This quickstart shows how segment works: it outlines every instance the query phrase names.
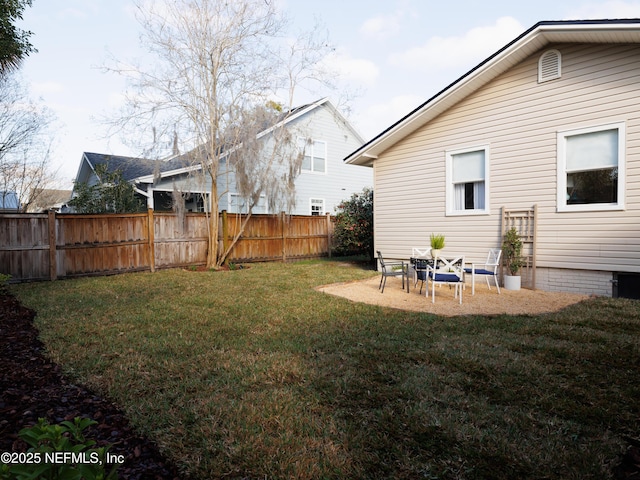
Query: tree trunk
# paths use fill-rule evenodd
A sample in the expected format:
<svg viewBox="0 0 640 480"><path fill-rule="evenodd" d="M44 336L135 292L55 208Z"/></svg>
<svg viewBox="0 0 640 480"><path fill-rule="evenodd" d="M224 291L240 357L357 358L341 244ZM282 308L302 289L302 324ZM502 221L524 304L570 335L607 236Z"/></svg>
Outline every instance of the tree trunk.
<svg viewBox="0 0 640 480"><path fill-rule="evenodd" d="M240 227L237 234L230 240L226 237L223 242L223 251L219 253L217 268L219 268L226 260L229 254L233 249L235 245L242 236L250 219L252 215L251 211L249 211L241 222ZM227 233L223 231L223 236Z"/></svg>
<svg viewBox="0 0 640 480"><path fill-rule="evenodd" d="M207 269L219 269L221 264L218 259L219 253L218 245L219 227L219 211L217 188L216 180L217 178L217 170L213 173L210 169L209 173L212 181L210 196L210 206L208 228L209 242L207 256Z"/></svg>

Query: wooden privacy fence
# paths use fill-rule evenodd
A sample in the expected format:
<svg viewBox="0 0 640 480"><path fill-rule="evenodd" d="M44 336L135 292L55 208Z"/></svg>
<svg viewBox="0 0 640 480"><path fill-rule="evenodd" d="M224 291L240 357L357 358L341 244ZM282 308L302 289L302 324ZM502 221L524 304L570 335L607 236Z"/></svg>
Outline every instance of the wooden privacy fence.
<svg viewBox="0 0 640 480"><path fill-rule="evenodd" d="M89 215L45 213L41 214L0 214L0 273L10 274L13 281L51 280L81 276L98 275L205 264L208 250L208 219L205 213L189 213L182 217L172 213L156 213L149 209L149 213ZM228 256L229 262L284 261L330 255L333 228L330 216L294 216L280 215L252 215L243 234ZM222 213L220 219L219 249L225 247L239 230L242 219L240 215Z"/></svg>

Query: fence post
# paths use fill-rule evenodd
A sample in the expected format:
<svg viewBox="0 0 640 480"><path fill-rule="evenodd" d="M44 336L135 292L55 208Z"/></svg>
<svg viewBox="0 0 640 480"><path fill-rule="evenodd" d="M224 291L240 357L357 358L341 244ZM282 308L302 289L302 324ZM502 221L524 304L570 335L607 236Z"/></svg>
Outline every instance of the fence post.
<svg viewBox="0 0 640 480"><path fill-rule="evenodd" d="M57 248L56 227L55 210L49 210L48 215L48 236L49 248L50 280L53 281L57 279Z"/></svg>
<svg viewBox="0 0 640 480"><path fill-rule="evenodd" d="M328 250L328 257L331 258L332 256L332 241L331 216L330 212L327 212L326 215L327 240Z"/></svg>
<svg viewBox="0 0 640 480"><path fill-rule="evenodd" d="M286 263L286 227L285 216L286 214L283 210L280 214L281 227L282 249L282 261Z"/></svg>
<svg viewBox="0 0 640 480"><path fill-rule="evenodd" d="M151 272L155 272L155 229L154 212L153 208L148 208L148 230L149 252L149 263Z"/></svg>
<svg viewBox="0 0 640 480"><path fill-rule="evenodd" d="M228 215L227 210L222 210L222 244L223 252L226 252L229 244L229 232ZM227 261L225 258L225 264Z"/></svg>

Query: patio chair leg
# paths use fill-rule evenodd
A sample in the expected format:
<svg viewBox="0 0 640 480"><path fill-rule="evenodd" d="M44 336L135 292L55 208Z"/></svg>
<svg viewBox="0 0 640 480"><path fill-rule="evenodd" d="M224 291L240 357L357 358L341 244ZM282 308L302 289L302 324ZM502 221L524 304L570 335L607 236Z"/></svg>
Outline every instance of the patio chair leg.
<svg viewBox="0 0 640 480"><path fill-rule="evenodd" d="M475 269L473 269L472 272L472 296L475 295Z"/></svg>

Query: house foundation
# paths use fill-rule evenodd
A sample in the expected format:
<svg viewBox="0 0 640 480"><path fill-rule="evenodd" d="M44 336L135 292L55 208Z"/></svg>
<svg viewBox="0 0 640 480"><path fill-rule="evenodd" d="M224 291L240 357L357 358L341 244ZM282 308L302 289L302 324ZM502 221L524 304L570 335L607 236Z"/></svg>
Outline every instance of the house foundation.
<svg viewBox="0 0 640 480"><path fill-rule="evenodd" d="M537 267L536 274L536 287L542 290L556 292L578 293L583 294L605 296L611 297L613 294L613 273L606 271L580 270L549 268Z"/></svg>

